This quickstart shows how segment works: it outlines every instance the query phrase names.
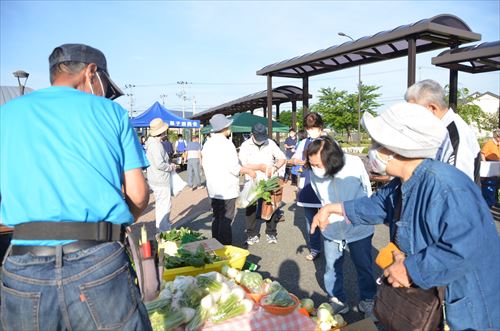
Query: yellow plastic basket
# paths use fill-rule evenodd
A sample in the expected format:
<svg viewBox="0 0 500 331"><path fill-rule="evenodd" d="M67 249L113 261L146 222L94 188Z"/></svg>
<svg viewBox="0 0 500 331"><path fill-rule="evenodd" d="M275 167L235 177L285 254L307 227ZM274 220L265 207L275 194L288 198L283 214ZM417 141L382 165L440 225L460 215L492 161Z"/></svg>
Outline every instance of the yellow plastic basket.
<svg viewBox="0 0 500 331"><path fill-rule="evenodd" d="M186 276L192 276L213 271L216 271L220 272L224 264L227 264L231 267L237 269L241 269L246 261L246 257L249 255L249 251L241 248L229 245L223 246L225 247L215 251L216 254L224 259L211 264L207 264L203 267L198 268L189 266L190 267L183 267L172 269L164 269L163 274L163 279L166 281L170 281L174 279L179 275Z"/></svg>

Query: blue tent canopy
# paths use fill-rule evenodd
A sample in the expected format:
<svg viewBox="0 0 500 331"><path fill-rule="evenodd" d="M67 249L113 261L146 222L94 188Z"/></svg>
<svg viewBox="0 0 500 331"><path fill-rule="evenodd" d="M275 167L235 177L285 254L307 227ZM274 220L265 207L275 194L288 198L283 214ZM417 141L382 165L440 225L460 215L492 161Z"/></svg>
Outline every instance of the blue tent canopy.
<svg viewBox="0 0 500 331"><path fill-rule="evenodd" d="M152 106L143 113L138 116L131 119L132 127L149 127L150 122L155 118L160 118L172 128L200 128L200 120L191 120L180 117L175 115L169 111L158 102L155 102Z"/></svg>

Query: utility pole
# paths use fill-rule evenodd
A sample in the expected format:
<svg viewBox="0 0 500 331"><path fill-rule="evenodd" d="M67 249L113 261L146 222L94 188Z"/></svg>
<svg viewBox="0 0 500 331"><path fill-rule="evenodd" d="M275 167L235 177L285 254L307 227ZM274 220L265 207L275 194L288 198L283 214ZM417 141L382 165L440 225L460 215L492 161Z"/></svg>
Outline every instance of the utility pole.
<svg viewBox="0 0 500 331"><path fill-rule="evenodd" d="M357 140L357 144L358 148L360 146L361 136L360 125L361 117L360 112L361 114L361 93L362 89L361 72L361 67L359 64L358 69L358 103L357 107L358 117L358 129ZM352 42L353 41L355 40L350 36L342 32L339 32L338 35L349 38Z"/></svg>
<svg viewBox="0 0 500 331"><path fill-rule="evenodd" d="M165 106L165 99L166 99L168 95L166 94L161 94L160 97L162 100L162 105Z"/></svg>
<svg viewBox="0 0 500 331"><path fill-rule="evenodd" d="M134 94L132 89L136 86L132 84L126 84L124 89L130 91L126 93L126 97L127 95L129 98L129 118L132 118L133 116L134 97Z"/></svg>
<svg viewBox="0 0 500 331"><path fill-rule="evenodd" d="M177 95L182 101L182 112L183 116L181 117L185 118L185 102L187 99L185 88L187 84L192 84L192 83L185 81L177 81L177 84L181 86L181 92L177 93Z"/></svg>

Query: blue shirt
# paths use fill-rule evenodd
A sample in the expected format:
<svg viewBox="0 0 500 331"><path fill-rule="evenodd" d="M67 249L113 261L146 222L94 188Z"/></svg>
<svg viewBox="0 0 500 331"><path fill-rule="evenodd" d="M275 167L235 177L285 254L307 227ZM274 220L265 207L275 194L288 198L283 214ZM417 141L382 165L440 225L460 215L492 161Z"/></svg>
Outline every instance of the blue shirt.
<svg viewBox="0 0 500 331"><path fill-rule="evenodd" d="M489 209L485 202L477 185L461 171L447 164L432 160L425 160L415 170L412 176L402 184L398 177L369 197L344 202L344 211L349 220L354 224L372 224L381 223L387 220L396 233L397 245L407 256L404 263L412 280L417 286L426 289L436 286L446 286L445 298L447 322L452 330L500 330L500 240ZM394 211L397 201L396 187L400 185L402 194L402 209L399 221L395 221Z"/></svg>
<svg viewBox="0 0 500 331"><path fill-rule="evenodd" d="M149 166L137 136L129 122L127 111L118 104L102 97L98 97L68 87L54 86L14 99L1 107L0 139L1 170L0 168L1 218L3 223L9 226L32 221L67 221L94 222L104 220L119 224L128 224L134 220L122 195L121 189L124 171ZM29 241L25 244L63 244L69 241ZM17 240L14 244L23 244Z"/></svg>
<svg viewBox="0 0 500 331"><path fill-rule="evenodd" d="M170 159L174 153L173 147L171 142L167 140L165 141L163 141L162 144L164 148L165 151L169 157Z"/></svg>

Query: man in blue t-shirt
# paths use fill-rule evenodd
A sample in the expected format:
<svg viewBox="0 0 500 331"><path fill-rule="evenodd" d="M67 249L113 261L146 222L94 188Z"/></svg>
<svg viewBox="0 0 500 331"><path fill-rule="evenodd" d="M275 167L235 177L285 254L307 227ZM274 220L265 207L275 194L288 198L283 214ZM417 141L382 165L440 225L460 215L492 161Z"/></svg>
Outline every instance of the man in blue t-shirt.
<svg viewBox="0 0 500 331"><path fill-rule="evenodd" d="M1 293L2 311L1 322L5 329L87 329L110 328L151 330L151 326L137 288L131 280L129 260L119 239L123 236L123 226L134 222L146 207L149 199L148 188L141 169L149 166L136 134L130 124L126 110L112 100L123 94L109 76L105 56L100 50L81 44L65 44L55 48L49 58L51 87L39 90L8 102L0 111L0 152L2 163L0 170L1 218L3 223L14 228L13 240L2 270L3 287ZM36 307L37 315L26 306L29 295L29 306Z"/></svg>

